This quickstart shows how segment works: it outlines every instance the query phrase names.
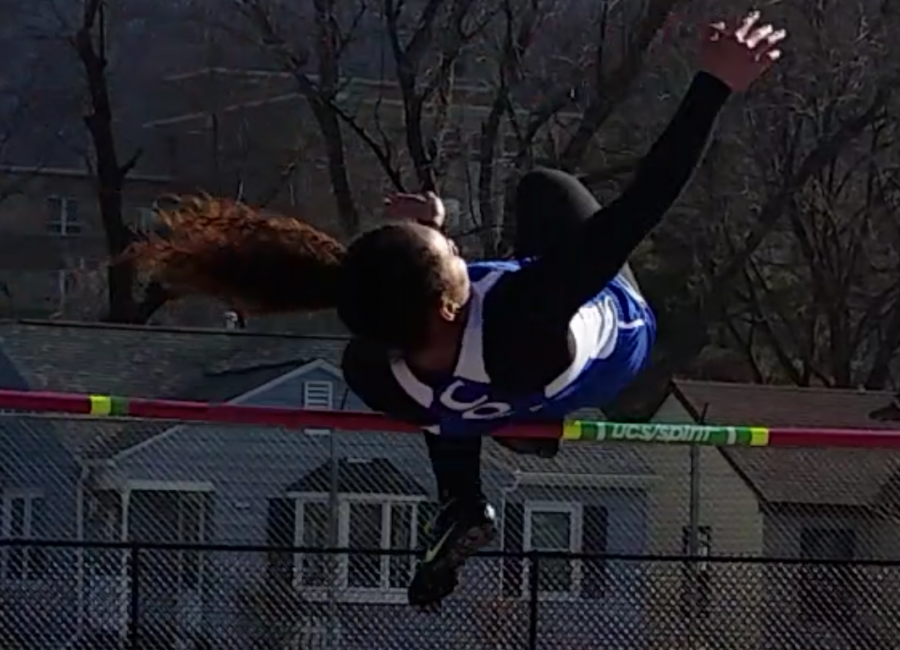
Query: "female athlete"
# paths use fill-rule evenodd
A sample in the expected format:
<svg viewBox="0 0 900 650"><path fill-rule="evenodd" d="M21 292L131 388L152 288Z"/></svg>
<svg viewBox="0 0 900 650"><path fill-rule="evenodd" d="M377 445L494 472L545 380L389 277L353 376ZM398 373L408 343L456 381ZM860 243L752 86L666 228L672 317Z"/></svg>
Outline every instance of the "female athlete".
<svg viewBox="0 0 900 650"><path fill-rule="evenodd" d="M169 236L135 246L134 258L173 291L218 296L247 313L334 308L354 336L344 352L343 369L347 384L370 408L423 427L443 509L432 527L432 542L408 590L411 605L432 609L455 588L459 567L494 537L494 513L484 497L480 479L481 436L516 420L557 419L582 406L601 407L610 402L646 364L655 336L655 316L623 268L629 256L675 202L701 158L718 115L732 91L744 91L776 61L785 32L760 23L756 11L732 25L715 24L704 34L699 69L672 121L648 153L624 193L604 209L572 175L540 168L522 177L515 196L515 261L466 263L442 232L443 206L436 195L390 197L387 211L396 221L362 235L345 250L338 243L297 221L265 218L246 207L218 202L196 202L168 216ZM557 442L512 441L505 443L521 452L554 455Z"/></svg>

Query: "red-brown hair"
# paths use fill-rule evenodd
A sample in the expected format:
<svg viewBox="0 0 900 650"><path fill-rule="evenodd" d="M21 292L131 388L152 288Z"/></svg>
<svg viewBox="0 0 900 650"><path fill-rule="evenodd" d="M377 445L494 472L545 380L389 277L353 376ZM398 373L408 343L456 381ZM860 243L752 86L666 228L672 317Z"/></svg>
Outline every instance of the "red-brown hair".
<svg viewBox="0 0 900 650"><path fill-rule="evenodd" d="M297 219L262 212L239 202L205 196L178 197L174 207L160 211L162 231L132 245L123 258L133 261L138 269L175 296L203 295L220 299L246 313L269 313L329 309L336 305L341 264L346 252L345 247L330 236Z"/></svg>

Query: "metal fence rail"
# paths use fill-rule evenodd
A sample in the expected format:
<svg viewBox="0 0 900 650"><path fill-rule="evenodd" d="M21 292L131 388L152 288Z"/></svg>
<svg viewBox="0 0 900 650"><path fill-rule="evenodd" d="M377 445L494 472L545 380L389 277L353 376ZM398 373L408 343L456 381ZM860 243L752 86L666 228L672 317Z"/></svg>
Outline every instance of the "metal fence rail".
<svg viewBox="0 0 900 650"><path fill-rule="evenodd" d="M413 559L408 552L225 545L4 541L0 545L7 567L29 567L31 580L4 584L0 592L0 646L5 650L68 648L75 650L120 649L336 650L445 648L530 650L614 648L666 649L835 647L864 650L897 647L900 616L900 562L851 562L734 558L698 558L493 551L471 561L460 591L435 614L417 614L404 603L404 588ZM314 579L301 584L302 570L319 567Z"/></svg>

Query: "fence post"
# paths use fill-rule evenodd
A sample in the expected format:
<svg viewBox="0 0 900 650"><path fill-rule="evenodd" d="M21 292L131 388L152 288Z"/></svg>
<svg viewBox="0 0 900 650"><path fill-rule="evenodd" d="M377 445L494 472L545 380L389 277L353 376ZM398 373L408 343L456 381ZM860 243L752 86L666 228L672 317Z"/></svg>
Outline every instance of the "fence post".
<svg viewBox="0 0 900 650"><path fill-rule="evenodd" d="M329 436L330 481L329 490L329 544L332 549L339 548L340 504L339 500L340 476L339 456L337 452L336 431L332 431ZM329 567L331 579L329 583L328 596L328 608L326 634L326 641L328 650L336 650L337 644L335 629L338 620L337 595L338 587L337 583L341 558L338 554L332 553L329 558Z"/></svg>
<svg viewBox="0 0 900 650"><path fill-rule="evenodd" d="M700 522L701 474L701 447L697 444L692 444L689 449L689 521L686 553L689 558L686 568L687 588L687 621L689 644L690 649L695 649L700 645L698 637L699 609L699 578L696 558L699 552ZM705 405L698 419L698 424L705 425L709 405Z"/></svg>
<svg viewBox="0 0 900 650"><path fill-rule="evenodd" d="M538 598L539 576L539 552L535 551L531 551L527 555L529 566L528 582L529 596L529 624L527 650L536 650L538 638Z"/></svg>
<svg viewBox="0 0 900 650"><path fill-rule="evenodd" d="M686 607L689 648L695 650L698 646L697 634L698 585L697 563L695 559L698 555L699 543L699 531L700 519L699 515L700 481L699 475L700 457L700 449L698 445L691 445L689 452L690 456L689 499L689 522L686 553L688 557L685 574L687 585L687 598Z"/></svg>
<svg viewBox="0 0 900 650"><path fill-rule="evenodd" d="M138 650L140 637L140 622L139 624L140 608L140 572L139 568L140 564L140 551L139 546L135 543L130 546L129 564L130 574L130 589L129 593L130 597L129 610L130 614L129 619L129 646L130 650Z"/></svg>

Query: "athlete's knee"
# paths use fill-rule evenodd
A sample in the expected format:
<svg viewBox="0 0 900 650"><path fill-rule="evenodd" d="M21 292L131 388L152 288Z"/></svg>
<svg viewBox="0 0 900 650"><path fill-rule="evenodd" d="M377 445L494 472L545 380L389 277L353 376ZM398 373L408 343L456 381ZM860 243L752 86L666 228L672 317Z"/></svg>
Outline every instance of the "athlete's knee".
<svg viewBox="0 0 900 650"><path fill-rule="evenodd" d="M519 181L517 188L517 197L524 199L528 199L536 194L554 190L573 182L577 182L574 176L560 170L543 167L536 167L525 174Z"/></svg>

